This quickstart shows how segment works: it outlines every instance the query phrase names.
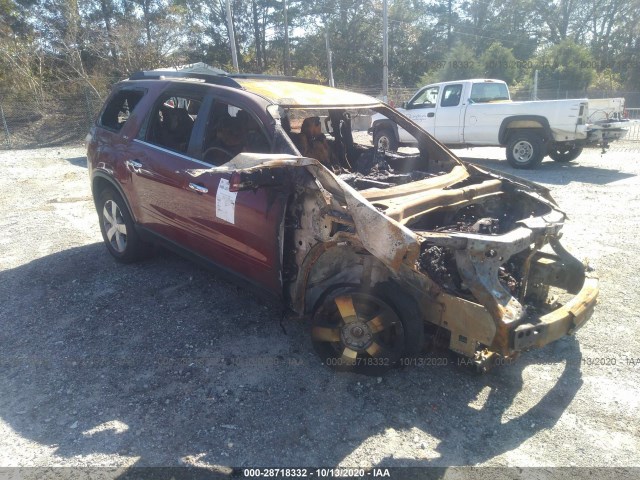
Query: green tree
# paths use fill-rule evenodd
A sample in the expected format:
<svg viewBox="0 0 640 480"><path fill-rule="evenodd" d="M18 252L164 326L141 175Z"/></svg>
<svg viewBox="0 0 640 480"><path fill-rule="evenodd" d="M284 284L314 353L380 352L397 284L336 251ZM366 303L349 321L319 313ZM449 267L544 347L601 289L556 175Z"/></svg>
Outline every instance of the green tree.
<svg viewBox="0 0 640 480"><path fill-rule="evenodd" d="M512 50L503 46L499 42L494 42L482 55L480 61L484 68L484 75L489 78L501 79L510 85L516 81L519 71L516 57L513 55Z"/></svg>
<svg viewBox="0 0 640 480"><path fill-rule="evenodd" d="M570 39L566 39L556 45L544 50L537 55L535 63L539 68L539 84L541 88L554 89L558 92L567 91L578 91L585 90L591 83L595 76L595 61L586 47L577 44Z"/></svg>
<svg viewBox="0 0 640 480"><path fill-rule="evenodd" d="M476 56L473 50L462 43L459 42L451 49L441 64L442 66L438 70L427 72L421 79L423 84L430 83L434 81L443 81L460 80L480 77L483 73L483 66Z"/></svg>

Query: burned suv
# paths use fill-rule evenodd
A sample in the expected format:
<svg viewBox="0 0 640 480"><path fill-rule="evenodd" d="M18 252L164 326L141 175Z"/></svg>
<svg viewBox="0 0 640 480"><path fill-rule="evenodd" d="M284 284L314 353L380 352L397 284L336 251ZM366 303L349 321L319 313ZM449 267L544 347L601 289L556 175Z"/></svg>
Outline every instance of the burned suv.
<svg viewBox="0 0 640 480"><path fill-rule="evenodd" d="M341 369L388 367L421 353L427 344L442 344L484 368L575 332L592 314L598 293L597 280L587 273L586 267L563 248L559 241L565 217L545 188L474 165L465 164L413 122L375 98L289 78L242 75L203 75L153 71L140 73L115 85L88 137L88 155L91 185L105 246L117 260L127 263L145 256L158 243L232 274L238 279L280 298L288 308L308 321L312 342L325 363ZM414 153L393 153L373 148L366 133L371 115L380 113L414 136L418 147Z"/></svg>

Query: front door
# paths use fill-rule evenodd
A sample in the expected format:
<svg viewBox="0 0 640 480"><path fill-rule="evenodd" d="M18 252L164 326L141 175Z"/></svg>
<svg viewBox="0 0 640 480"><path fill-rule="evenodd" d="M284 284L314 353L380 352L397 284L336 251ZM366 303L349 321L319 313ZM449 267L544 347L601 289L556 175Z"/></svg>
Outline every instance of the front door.
<svg viewBox="0 0 640 480"><path fill-rule="evenodd" d="M432 87L426 87L418 92L406 105L406 109L403 113L429 133L434 136L435 130L436 104L440 88L437 85ZM401 142L410 142L415 143L415 140L411 134L400 128L399 135Z"/></svg>

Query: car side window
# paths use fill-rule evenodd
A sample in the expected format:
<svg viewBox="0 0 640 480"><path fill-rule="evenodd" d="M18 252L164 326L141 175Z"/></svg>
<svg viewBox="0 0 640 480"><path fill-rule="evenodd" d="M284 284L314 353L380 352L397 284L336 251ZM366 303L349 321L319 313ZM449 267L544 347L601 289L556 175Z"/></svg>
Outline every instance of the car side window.
<svg viewBox="0 0 640 480"><path fill-rule="evenodd" d="M120 131L137 105L144 95L144 92L139 90L125 90L117 91L107 104L99 120L99 125L106 128L115 131Z"/></svg>
<svg viewBox="0 0 640 480"><path fill-rule="evenodd" d="M448 107L455 106L459 105L461 97L462 91L462 84L456 84L454 85L448 85L444 88L440 105L442 107Z"/></svg>
<svg viewBox="0 0 640 480"><path fill-rule="evenodd" d="M408 104L408 108L414 108L412 109L423 108L435 108L439 91L439 87L435 86L435 87L426 88L415 96Z"/></svg>
<svg viewBox="0 0 640 480"><path fill-rule="evenodd" d="M141 132L146 142L181 153L186 153L188 148L195 121L202 103L202 98L191 97L172 94L165 94L151 111L146 130Z"/></svg>
<svg viewBox="0 0 640 480"><path fill-rule="evenodd" d="M271 152L271 146L258 119L249 112L231 104L220 102L214 102L205 130L202 154L202 160L207 163L218 166L224 164L241 152L256 153L267 153Z"/></svg>

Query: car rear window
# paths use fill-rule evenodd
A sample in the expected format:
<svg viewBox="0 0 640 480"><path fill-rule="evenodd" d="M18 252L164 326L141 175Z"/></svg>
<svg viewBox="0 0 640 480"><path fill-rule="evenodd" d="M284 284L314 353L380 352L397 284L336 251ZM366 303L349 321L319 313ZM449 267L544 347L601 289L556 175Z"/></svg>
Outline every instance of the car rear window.
<svg viewBox="0 0 640 480"><path fill-rule="evenodd" d="M100 125L111 130L118 131L124 126L130 115L144 95L144 92L139 90L120 90L110 99L103 112L99 121Z"/></svg>

